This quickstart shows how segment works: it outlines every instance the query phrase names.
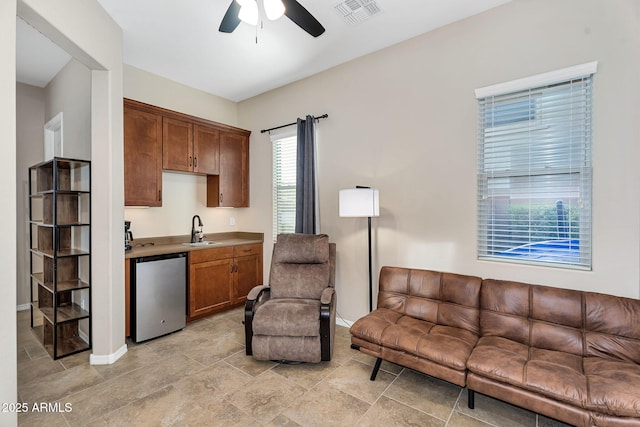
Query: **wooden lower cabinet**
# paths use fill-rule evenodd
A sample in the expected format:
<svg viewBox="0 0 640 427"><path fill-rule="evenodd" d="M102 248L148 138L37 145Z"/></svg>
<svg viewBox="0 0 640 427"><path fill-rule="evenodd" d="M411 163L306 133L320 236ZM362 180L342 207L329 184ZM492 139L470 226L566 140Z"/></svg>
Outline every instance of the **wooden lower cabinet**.
<svg viewBox="0 0 640 427"><path fill-rule="evenodd" d="M236 304L244 303L248 294L252 288L259 284L263 283L262 279L263 275L262 243L257 245L249 245L239 246L235 248L235 261L236 269L233 286L234 294L234 300Z"/></svg>
<svg viewBox="0 0 640 427"><path fill-rule="evenodd" d="M229 290L232 279L233 259L225 259L211 261L194 263L190 264L190 269L189 278L190 282L189 291L189 317L194 318L209 314L227 307L231 306L231 296Z"/></svg>
<svg viewBox="0 0 640 427"><path fill-rule="evenodd" d="M262 283L262 244L255 244L230 247L198 250L189 252L188 320L199 318L244 303L248 292L255 286Z"/></svg>

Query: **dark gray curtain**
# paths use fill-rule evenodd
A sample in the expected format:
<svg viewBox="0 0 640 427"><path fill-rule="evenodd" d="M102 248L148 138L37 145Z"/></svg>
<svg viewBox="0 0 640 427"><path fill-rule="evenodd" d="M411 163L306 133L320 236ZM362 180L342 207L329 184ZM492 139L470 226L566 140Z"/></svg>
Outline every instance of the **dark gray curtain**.
<svg viewBox="0 0 640 427"><path fill-rule="evenodd" d="M316 211L315 158L315 134L314 129L315 125L313 116L307 115L305 120L297 118L297 151L296 184L296 222L295 229L296 233L316 234Z"/></svg>

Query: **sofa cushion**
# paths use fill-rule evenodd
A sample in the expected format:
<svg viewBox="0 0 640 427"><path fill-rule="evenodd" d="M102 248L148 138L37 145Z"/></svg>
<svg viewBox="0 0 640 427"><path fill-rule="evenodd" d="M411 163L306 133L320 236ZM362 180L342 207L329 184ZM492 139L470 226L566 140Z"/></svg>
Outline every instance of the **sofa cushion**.
<svg viewBox="0 0 640 427"><path fill-rule="evenodd" d="M468 330L475 335L479 335L479 307L480 289L482 281L479 277L424 270L400 268L396 267L382 267L380 274L378 300L378 307L387 309L428 322Z"/></svg>
<svg viewBox="0 0 640 427"><path fill-rule="evenodd" d="M480 338L467 363L468 369L473 373L534 392L565 403L615 416L640 417L640 366L628 362L578 356L570 353L532 347L504 338L492 336Z"/></svg>
<svg viewBox="0 0 640 427"><path fill-rule="evenodd" d="M566 353L536 349L509 339L493 336L480 338L467 363L469 370L477 374L502 382L537 392L550 397L582 407L586 407L587 399L587 387L586 378L582 371L581 357Z"/></svg>
<svg viewBox="0 0 640 427"><path fill-rule="evenodd" d="M617 416L640 417L640 366L632 363L610 360L597 357L584 358L584 370L588 379L589 389L589 408L601 412Z"/></svg>
<svg viewBox="0 0 640 427"><path fill-rule="evenodd" d="M381 308L360 319L354 323L351 329L351 334L355 337L432 361L451 368L462 371L466 369L466 362L477 339L475 335L468 331L458 328L436 324L409 316L403 316L392 310Z"/></svg>

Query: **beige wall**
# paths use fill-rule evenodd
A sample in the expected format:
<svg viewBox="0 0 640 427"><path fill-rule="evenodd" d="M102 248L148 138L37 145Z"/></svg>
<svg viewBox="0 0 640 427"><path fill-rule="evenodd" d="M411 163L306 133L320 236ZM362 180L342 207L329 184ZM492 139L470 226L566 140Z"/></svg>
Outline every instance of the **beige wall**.
<svg viewBox="0 0 640 427"><path fill-rule="evenodd" d="M49 122L58 112L63 112L63 149L62 156L71 158L87 160L91 158L91 71L84 65L77 60L71 59L47 85L45 89L46 96L45 101L45 122Z"/></svg>
<svg viewBox="0 0 640 427"><path fill-rule="evenodd" d="M22 309L27 309L30 302L29 286L30 282L29 275L30 264L29 251L29 225L27 220L29 211L28 188L29 177L28 172L29 167L43 160L44 156L44 133L43 126L45 122L45 91L41 88L20 83L16 83L16 152L17 204L16 208L17 234L16 254L20 254L17 258L17 306Z"/></svg>
<svg viewBox="0 0 640 427"><path fill-rule="evenodd" d="M206 177L188 174L163 172L163 206L154 208L125 208L125 217L132 222L132 230L135 238L171 235L186 235L190 233L192 216L197 214L202 218L205 234L238 230L238 209L214 208L206 208ZM125 64L124 69L124 97L237 127L237 103L186 86ZM230 225L230 218L236 218L236 225Z"/></svg>
<svg viewBox="0 0 640 427"><path fill-rule="evenodd" d="M639 3L630 0L611 2L600 0L516 1L243 102L239 103L239 125L253 131L251 139L251 208L241 214L241 227L271 230L271 145L259 129L287 123L304 114L330 114L318 127L318 153L321 231L329 234L338 247L337 287L341 317L354 321L368 311L366 236L366 219L338 218L338 190L360 184L380 188L381 217L374 219L374 277L383 264L432 269L639 297L639 246L640 190L638 105L640 65ZM592 61L599 61L594 93L593 270L589 272L478 261L476 257L476 113L475 88ZM264 266L270 265L267 247Z"/></svg>

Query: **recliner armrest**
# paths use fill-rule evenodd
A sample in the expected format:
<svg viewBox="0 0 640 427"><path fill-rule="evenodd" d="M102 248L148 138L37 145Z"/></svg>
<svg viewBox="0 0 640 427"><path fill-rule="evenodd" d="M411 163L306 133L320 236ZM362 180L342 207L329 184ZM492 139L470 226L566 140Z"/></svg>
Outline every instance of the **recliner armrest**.
<svg viewBox="0 0 640 427"><path fill-rule="evenodd" d="M265 292L269 292L270 290L270 286L268 285L259 285L252 288L247 297L247 300L253 301L259 298L262 293Z"/></svg>
<svg viewBox="0 0 640 427"><path fill-rule="evenodd" d="M321 295L321 299L320 300L321 304L330 304L333 296L335 292L335 289L331 287L326 287L323 291Z"/></svg>

